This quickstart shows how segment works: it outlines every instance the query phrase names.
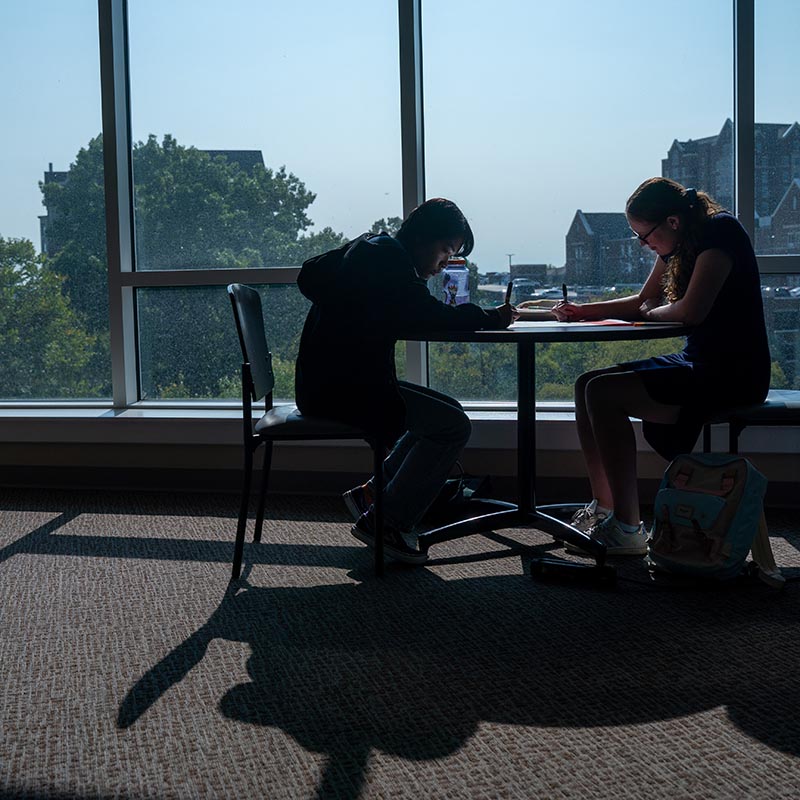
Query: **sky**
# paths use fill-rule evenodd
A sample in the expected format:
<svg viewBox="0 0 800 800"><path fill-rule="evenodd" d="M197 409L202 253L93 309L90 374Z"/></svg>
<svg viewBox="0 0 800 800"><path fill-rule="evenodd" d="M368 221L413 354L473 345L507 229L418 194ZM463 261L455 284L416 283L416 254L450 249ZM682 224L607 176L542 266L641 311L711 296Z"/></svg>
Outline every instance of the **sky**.
<svg viewBox="0 0 800 800"><path fill-rule="evenodd" d="M620 0L564 0L542 3L525 0L427 0L423 5L423 41L427 196L446 196L458 203L471 222L477 243L472 256L482 271L502 270L512 263L564 263L564 238L576 211L621 211L629 194L643 179L657 174L673 140L714 136L733 113L732 0L672 0L668 5ZM206 149L259 149L271 169L284 165L318 196L308 213L318 228L329 226L351 237L359 234L379 218L402 215L396 0L288 3L259 0L136 0L130 4L132 122L135 141L171 133L181 144ZM51 161L55 170L67 170L80 148L101 130L96 0L4 0L0 5L0 105L8 122L0 132L0 236L30 238L39 247L38 216L43 210L38 184ZM794 40L800 27L800 4L793 0L760 0L756 7L757 121L790 123L800 119L800 52Z"/></svg>

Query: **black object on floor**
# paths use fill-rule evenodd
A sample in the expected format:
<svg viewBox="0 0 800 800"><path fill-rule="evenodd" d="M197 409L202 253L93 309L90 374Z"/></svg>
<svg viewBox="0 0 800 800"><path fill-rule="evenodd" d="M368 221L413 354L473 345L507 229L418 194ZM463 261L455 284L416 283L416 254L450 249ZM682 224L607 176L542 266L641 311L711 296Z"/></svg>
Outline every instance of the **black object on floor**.
<svg viewBox="0 0 800 800"><path fill-rule="evenodd" d="M531 577L535 580L544 582L561 583L590 586L596 588L610 589L616 587L616 570L610 565L581 564L561 559L541 557L531 560Z"/></svg>

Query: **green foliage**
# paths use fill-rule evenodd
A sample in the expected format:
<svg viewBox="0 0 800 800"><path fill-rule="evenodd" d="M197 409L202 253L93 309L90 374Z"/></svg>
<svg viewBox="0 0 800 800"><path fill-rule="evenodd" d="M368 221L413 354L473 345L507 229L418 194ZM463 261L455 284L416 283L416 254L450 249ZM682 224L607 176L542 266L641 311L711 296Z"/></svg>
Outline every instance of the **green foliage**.
<svg viewBox="0 0 800 800"><path fill-rule="evenodd" d="M515 401L517 392L516 351L514 345L499 343L436 343L430 345L429 366L432 387L463 400L486 401ZM681 350L683 345L682 339L640 341L543 343L536 346L536 400L551 401L572 401L574 381L584 372L615 364ZM606 299L622 296L622 293L609 293ZM474 266L468 262L471 273Z"/></svg>
<svg viewBox="0 0 800 800"><path fill-rule="evenodd" d="M500 343L481 344L454 342L430 344L429 353L429 370L432 387L463 400L514 400L516 396L516 364L514 347Z"/></svg>
<svg viewBox="0 0 800 800"><path fill-rule="evenodd" d="M97 339L84 329L81 318L61 291L64 279L45 269L31 242L24 239L4 239L0 236L0 362L2 366L2 382L0 396L7 398L95 397L99 388L86 380L86 368Z"/></svg>
<svg viewBox="0 0 800 800"><path fill-rule="evenodd" d="M282 166L275 171L258 165L249 172L220 154L214 157L195 148L182 146L169 134L160 142L153 135L133 146L137 269L242 268L300 265L307 257L339 246L347 239L329 227L308 233L311 221L306 212L316 196ZM220 391L231 392L230 373L241 361L229 303L223 287L209 289L149 289L137 291L143 398L187 398L218 397ZM48 216L46 233L49 257L44 264L82 318L94 338L95 349L86 354L85 381L108 392L108 297L105 231L102 135L80 150L64 181L41 184ZM265 322L277 363L292 364L291 379L286 368L276 388L287 397L293 395L293 366L301 325L309 305L293 286L264 290Z"/></svg>
<svg viewBox="0 0 800 800"><path fill-rule="evenodd" d="M516 351L513 345L500 343L477 344L471 343L437 343L430 346L430 371L432 387L465 400L512 401L516 399ZM581 373L623 362L680 350L683 342L678 339L663 340L604 342L545 343L537 346L536 371L536 400L572 401L574 382Z"/></svg>
<svg viewBox="0 0 800 800"><path fill-rule="evenodd" d="M71 396L109 394L108 297L105 239L102 136L97 136L79 151L64 181L41 185L48 211L46 260L37 259L31 245L6 244L3 279L3 324L0 352L6 354L7 396ZM248 171L226 158L181 145L169 134L160 142L153 135L135 144L132 156L135 187L136 262L137 269L242 268L297 265L310 256L340 246L346 238L329 227L312 232L308 210L316 196L283 167L275 170L258 165ZM223 287L140 289L137 294L142 393L147 398L187 398L238 397L240 355L228 299ZM514 400L516 393L515 350L507 345L446 343L431 346L430 371L433 386L462 399ZM676 345L654 340L646 343L544 344L537 349L537 397L570 400L574 378L587 369L668 351ZM261 286L265 325L273 357L277 397L293 396L294 360L308 303L293 286ZM396 234L402 221L398 216L376 220L371 229ZM470 293L477 294L477 265L468 261ZM404 345L400 344L399 371L404 372Z"/></svg>
<svg viewBox="0 0 800 800"><path fill-rule="evenodd" d="M400 229L403 220L399 217L395 216L396 217L382 218L375 221L372 225L369 232L371 233L378 234L384 232L388 233L390 236L394 236Z"/></svg>
<svg viewBox="0 0 800 800"><path fill-rule="evenodd" d="M238 370L242 360L229 300L223 287L146 289L138 292L138 316L140 323L141 389L143 398L190 398L239 397L241 390ZM294 386L294 363L302 327L309 305L294 286L258 286L262 298L265 326L276 378L276 396L292 397Z"/></svg>
<svg viewBox="0 0 800 800"><path fill-rule="evenodd" d="M771 371L770 388L777 389L785 389L789 388L789 382L779 362L777 361L771 361ZM792 388L798 388L797 386Z"/></svg>
<svg viewBox="0 0 800 800"><path fill-rule="evenodd" d="M468 272L468 285L469 295L472 302L477 302L473 299L477 297L479 282L477 265L468 259L466 259L466 264Z"/></svg>
<svg viewBox="0 0 800 800"><path fill-rule="evenodd" d="M276 399L291 400L294 396L295 361L294 357L286 358L282 358L273 354L272 364L275 381L274 395Z"/></svg>
<svg viewBox="0 0 800 800"><path fill-rule="evenodd" d="M257 165L249 172L220 154L215 157L195 148L182 146L168 133L160 144L154 135L134 145L132 157L135 188L135 212L137 269L229 268L267 267L298 264L310 255L339 245L345 238L328 227L317 233L305 233L312 223L306 212L316 196L295 176L282 167L276 171ZM63 251L70 251L70 268L62 264L61 271L68 279L64 291L78 295L87 286L96 291L98 283L97 264L87 271L84 265L93 256L102 266L106 263L102 134L80 150L64 181L40 184L48 210L47 239L54 270ZM73 265L82 261L81 270Z"/></svg>

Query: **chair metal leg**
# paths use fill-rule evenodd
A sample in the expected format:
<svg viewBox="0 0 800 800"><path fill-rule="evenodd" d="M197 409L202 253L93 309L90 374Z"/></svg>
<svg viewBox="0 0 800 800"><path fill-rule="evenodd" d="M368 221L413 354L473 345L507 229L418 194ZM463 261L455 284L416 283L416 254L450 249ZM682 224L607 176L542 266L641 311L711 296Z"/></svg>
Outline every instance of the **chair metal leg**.
<svg viewBox="0 0 800 800"><path fill-rule="evenodd" d="M250 487L252 476L253 451L246 446L244 458L244 474L241 501L236 536L232 569L232 580L236 581L240 577L243 555L243 548L246 530L249 503Z"/></svg>
<svg viewBox="0 0 800 800"><path fill-rule="evenodd" d="M383 465L384 451L383 446L376 441L373 445L373 477L374 496L375 532L376 536L375 547L375 576L382 576L384 569L383 540L383 494L384 484Z"/></svg>
<svg viewBox="0 0 800 800"><path fill-rule="evenodd" d="M729 421L729 447L728 449L730 454L738 454L738 443L739 435L746 426L732 421Z"/></svg>
<svg viewBox="0 0 800 800"><path fill-rule="evenodd" d="M703 453L707 454L711 452L711 427L710 423L706 423L703 427Z"/></svg>
<svg viewBox="0 0 800 800"><path fill-rule="evenodd" d="M265 504L266 497L268 489L272 455L273 441L265 441L265 448L262 471L262 479L253 540L256 544L261 541Z"/></svg>

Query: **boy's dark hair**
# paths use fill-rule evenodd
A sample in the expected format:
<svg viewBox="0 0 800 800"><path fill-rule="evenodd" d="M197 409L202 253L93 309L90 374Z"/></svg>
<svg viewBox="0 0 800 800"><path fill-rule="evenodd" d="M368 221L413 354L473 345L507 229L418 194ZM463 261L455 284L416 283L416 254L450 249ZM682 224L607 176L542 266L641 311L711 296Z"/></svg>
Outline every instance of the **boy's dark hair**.
<svg viewBox="0 0 800 800"><path fill-rule="evenodd" d="M411 246L421 243L429 243L445 239L461 240L463 244L455 255L466 257L474 248L474 239L472 231L464 215L453 201L442 198L431 198L415 208L403 222L395 237L403 243Z"/></svg>

